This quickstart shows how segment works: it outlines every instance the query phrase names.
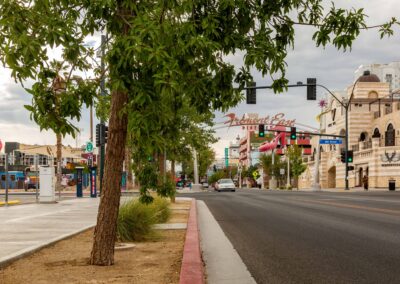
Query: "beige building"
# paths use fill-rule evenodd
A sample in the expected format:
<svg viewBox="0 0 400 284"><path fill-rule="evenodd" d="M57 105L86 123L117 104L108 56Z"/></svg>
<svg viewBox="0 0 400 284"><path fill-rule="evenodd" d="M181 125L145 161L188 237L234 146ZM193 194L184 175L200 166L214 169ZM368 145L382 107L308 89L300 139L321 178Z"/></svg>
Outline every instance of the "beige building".
<svg viewBox="0 0 400 284"><path fill-rule="evenodd" d="M349 172L349 187L355 187L362 186L362 179L365 174L368 178L369 187L387 188L390 180L396 180L396 186L400 186L400 101L391 94L388 82L381 82L377 76L372 74L363 74L355 85L349 86L345 92L334 94L340 99L349 100L354 86L354 90L349 111L349 150L353 150L354 159L352 165L355 169ZM321 152L319 170L321 188L345 188L345 164L341 162L340 157L341 149L344 149L345 139L342 145L320 145ZM328 105L323 111L321 122L321 133L345 135L345 110L338 102L330 97ZM314 159L319 137L315 136L312 140L313 152L314 154L306 159L308 167L299 180L299 187L304 188L311 188L314 181Z"/></svg>
<svg viewBox="0 0 400 284"><path fill-rule="evenodd" d="M15 142L6 142L6 151L7 149L7 144L10 144L8 151L11 156L11 165L18 165L35 166L35 155L38 159L38 165L49 165L52 161L56 166L56 154L57 150L55 145L33 145L23 144ZM62 166L65 167L69 163L87 163L87 159L84 157L85 153L83 148L74 148L70 146L62 146ZM3 153L0 157L0 166L3 166L5 163L5 156Z"/></svg>

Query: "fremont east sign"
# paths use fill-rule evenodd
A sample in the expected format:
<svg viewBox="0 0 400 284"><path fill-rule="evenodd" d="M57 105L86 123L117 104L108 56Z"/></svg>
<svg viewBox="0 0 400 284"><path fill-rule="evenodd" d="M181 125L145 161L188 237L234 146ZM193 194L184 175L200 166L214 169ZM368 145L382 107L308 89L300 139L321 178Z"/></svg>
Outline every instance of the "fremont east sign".
<svg viewBox="0 0 400 284"><path fill-rule="evenodd" d="M225 121L224 124L229 124L229 127L234 126L258 125L261 124L275 126L283 126L290 127L294 126L296 120L294 118L293 120L285 119L285 115L284 113L280 113L276 114L273 116L258 117L258 114L251 114L246 117L244 115L240 118L241 117L237 117L235 113L229 113L224 116L225 118L226 116L229 120Z"/></svg>

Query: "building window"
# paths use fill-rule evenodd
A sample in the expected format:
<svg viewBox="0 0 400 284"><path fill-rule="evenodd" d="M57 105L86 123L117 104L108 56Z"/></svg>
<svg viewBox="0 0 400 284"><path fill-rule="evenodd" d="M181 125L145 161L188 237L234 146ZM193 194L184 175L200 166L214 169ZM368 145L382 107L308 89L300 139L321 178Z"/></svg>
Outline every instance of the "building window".
<svg viewBox="0 0 400 284"><path fill-rule="evenodd" d="M374 138L380 138L381 136L381 135L378 128L375 128L372 136Z"/></svg>
<svg viewBox="0 0 400 284"><path fill-rule="evenodd" d="M392 74L386 74L385 79L387 83L391 84L392 82Z"/></svg>
<svg viewBox="0 0 400 284"><path fill-rule="evenodd" d="M367 140L367 133L363 132L360 134L360 136L359 141L362 142Z"/></svg>
<svg viewBox="0 0 400 284"><path fill-rule="evenodd" d="M395 132L394 128L392 124L389 124L385 133L385 146L395 146Z"/></svg>

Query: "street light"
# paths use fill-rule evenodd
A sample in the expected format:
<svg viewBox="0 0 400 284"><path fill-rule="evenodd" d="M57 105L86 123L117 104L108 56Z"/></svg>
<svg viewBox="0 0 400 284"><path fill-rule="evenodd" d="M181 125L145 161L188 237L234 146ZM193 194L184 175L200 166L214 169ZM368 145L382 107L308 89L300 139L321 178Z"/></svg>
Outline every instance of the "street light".
<svg viewBox="0 0 400 284"><path fill-rule="evenodd" d="M324 89L338 102L344 107L345 111L345 142L346 158L345 181L345 189L349 191L348 172L349 172L347 155L348 149L348 135L349 137L348 128L348 110L352 99L355 86L358 81L361 77L355 81L351 95L349 100L339 100L328 88L323 85L317 83L315 78L307 78L307 84L303 84L302 82L297 82L297 84L290 84L285 87L289 88L294 87L308 87L310 94L309 96L310 100L314 100L314 87L320 87ZM273 86L263 86L253 87L245 87L246 90L251 89L273 89Z"/></svg>

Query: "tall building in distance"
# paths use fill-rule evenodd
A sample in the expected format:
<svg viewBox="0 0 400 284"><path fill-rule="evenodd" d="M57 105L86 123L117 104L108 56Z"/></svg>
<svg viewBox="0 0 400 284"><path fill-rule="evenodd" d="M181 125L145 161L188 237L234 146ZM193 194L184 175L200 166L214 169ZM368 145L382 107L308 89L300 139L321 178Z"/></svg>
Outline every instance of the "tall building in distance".
<svg viewBox="0 0 400 284"><path fill-rule="evenodd" d="M400 61L396 61L391 63L383 64L367 64L359 66L355 72L354 80L362 76L365 71L369 70L373 74L377 75L381 82L389 83L389 91L392 92L400 89Z"/></svg>
<svg viewBox="0 0 400 284"><path fill-rule="evenodd" d="M239 151L240 145L240 138L241 137L237 136L234 142L230 142L229 149L229 165L232 165L237 166L239 163L239 159L240 155Z"/></svg>

